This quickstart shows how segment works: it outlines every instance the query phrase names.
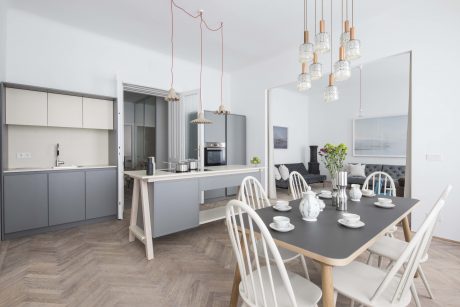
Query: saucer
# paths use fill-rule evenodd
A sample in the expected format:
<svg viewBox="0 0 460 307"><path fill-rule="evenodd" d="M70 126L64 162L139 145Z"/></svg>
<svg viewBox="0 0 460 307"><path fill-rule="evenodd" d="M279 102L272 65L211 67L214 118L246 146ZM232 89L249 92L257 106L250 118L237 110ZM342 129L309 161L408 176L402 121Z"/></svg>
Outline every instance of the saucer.
<svg viewBox="0 0 460 307"><path fill-rule="evenodd" d="M338 222L339 223L344 226L350 228L360 228L366 225L365 224L365 223L361 221L358 221L354 223L350 223L348 222L344 219L339 219Z"/></svg>
<svg viewBox="0 0 460 307"><path fill-rule="evenodd" d="M374 197L377 195L375 193L369 194L364 194L363 192L362 196L365 197Z"/></svg>
<svg viewBox="0 0 460 307"><path fill-rule="evenodd" d="M395 204L393 203L387 204L376 202L373 204L378 207L385 208L391 208L395 207Z"/></svg>
<svg viewBox="0 0 460 307"><path fill-rule="evenodd" d="M278 207L275 205L274 204L273 208L278 211L284 212L289 211L293 208L290 206L289 205L283 208Z"/></svg>
<svg viewBox="0 0 460 307"><path fill-rule="evenodd" d="M273 222L269 224L269 227L273 229L274 230L281 232L287 232L291 231L296 227L292 224L289 224L289 226L285 228L278 228L274 222Z"/></svg>
<svg viewBox="0 0 460 307"><path fill-rule="evenodd" d="M319 194L318 196L321 198L330 199L332 198L332 195Z"/></svg>

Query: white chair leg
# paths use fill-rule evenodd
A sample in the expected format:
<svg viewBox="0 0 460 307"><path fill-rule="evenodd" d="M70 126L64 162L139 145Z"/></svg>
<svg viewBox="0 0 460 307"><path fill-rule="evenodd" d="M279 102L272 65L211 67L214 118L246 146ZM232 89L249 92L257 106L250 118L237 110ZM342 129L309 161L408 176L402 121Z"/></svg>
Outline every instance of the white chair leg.
<svg viewBox="0 0 460 307"><path fill-rule="evenodd" d="M334 291L334 306L338 305L337 304L338 292L336 291Z"/></svg>
<svg viewBox="0 0 460 307"><path fill-rule="evenodd" d="M307 266L305 258L302 254L300 257L301 263L303 267L305 273L305 277L308 279L310 279Z"/></svg>
<svg viewBox="0 0 460 307"><path fill-rule="evenodd" d="M416 307L421 307L421 305L416 288L414 283L413 281L410 287L412 295L413 296Z"/></svg>
<svg viewBox="0 0 460 307"><path fill-rule="evenodd" d="M420 265L419 264L418 271L418 272L425 287L429 295L430 299L434 299L434 296L431 290L427 279L426 276L423 271Z"/></svg>

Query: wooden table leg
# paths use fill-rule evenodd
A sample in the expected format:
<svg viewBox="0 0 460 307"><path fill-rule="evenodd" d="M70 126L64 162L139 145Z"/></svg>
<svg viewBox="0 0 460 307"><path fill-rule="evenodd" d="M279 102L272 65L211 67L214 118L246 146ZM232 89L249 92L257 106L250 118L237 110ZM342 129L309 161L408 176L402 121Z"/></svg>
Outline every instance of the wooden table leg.
<svg viewBox="0 0 460 307"><path fill-rule="evenodd" d="M136 225L137 223L137 219L139 200L139 179L134 179L132 201L131 212L130 223L130 227ZM130 231L129 232L129 242L133 242L135 238L134 234Z"/></svg>
<svg viewBox="0 0 460 307"><path fill-rule="evenodd" d="M153 243L152 232L150 212L148 193L148 183L144 181L141 181L141 186L140 190L141 190L142 205L143 215L144 229L145 241L146 255L148 260L154 259Z"/></svg>
<svg viewBox="0 0 460 307"><path fill-rule="evenodd" d="M328 265L322 263L321 266L322 288L322 295L323 307L331 307L335 306L334 297L333 276L332 270L332 266Z"/></svg>
<svg viewBox="0 0 460 307"><path fill-rule="evenodd" d="M236 307L238 302L239 294L239 286L241 279L240 272L237 264L235 267L235 268L233 284L232 289L230 304L230 307Z"/></svg>
<svg viewBox="0 0 460 307"><path fill-rule="evenodd" d="M409 242L412 238L412 233L410 229L409 221L407 216L402 220L403 232L404 230L404 235L406 242Z"/></svg>

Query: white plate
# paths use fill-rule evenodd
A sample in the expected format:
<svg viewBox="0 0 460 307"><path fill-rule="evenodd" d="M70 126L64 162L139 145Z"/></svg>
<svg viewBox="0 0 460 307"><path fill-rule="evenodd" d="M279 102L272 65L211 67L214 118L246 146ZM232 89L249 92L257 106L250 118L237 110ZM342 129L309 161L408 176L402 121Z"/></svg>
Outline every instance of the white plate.
<svg viewBox="0 0 460 307"><path fill-rule="evenodd" d="M283 228L279 228L275 226L277 225L273 222L274 223L270 223L269 226L271 228L274 230L281 232L287 232L291 231L296 227L292 224L289 224L289 227Z"/></svg>
<svg viewBox="0 0 460 307"><path fill-rule="evenodd" d="M318 196L321 198L330 199L332 198L332 195L319 194Z"/></svg>
<svg viewBox="0 0 460 307"><path fill-rule="evenodd" d="M360 228L366 225L365 224L365 223L361 221L358 221L354 223L349 223L344 219L339 219L338 222L339 223L344 226L350 228Z"/></svg>
<svg viewBox="0 0 460 307"><path fill-rule="evenodd" d="M373 204L378 207L385 208L391 208L395 207L395 203L394 205L393 203L387 204L382 203L376 202Z"/></svg>
<svg viewBox="0 0 460 307"><path fill-rule="evenodd" d="M283 212L289 211L293 208L290 206L288 206L283 208L277 207L275 204L273 207L275 210Z"/></svg>

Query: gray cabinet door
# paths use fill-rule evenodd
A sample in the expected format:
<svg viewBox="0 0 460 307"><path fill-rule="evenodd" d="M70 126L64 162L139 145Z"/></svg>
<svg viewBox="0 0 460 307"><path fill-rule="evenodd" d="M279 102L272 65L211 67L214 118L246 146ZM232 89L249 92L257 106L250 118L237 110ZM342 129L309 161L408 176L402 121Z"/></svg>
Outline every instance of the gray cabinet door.
<svg viewBox="0 0 460 307"><path fill-rule="evenodd" d="M226 136L225 138L226 130L226 120L224 115L218 115L213 112L209 111L205 111L205 115L206 119L211 120L213 124L209 125L205 125L204 130L204 142L226 142Z"/></svg>
<svg viewBox="0 0 460 307"><path fill-rule="evenodd" d="M153 229L153 237L157 237L196 227L199 225L199 200L198 179L189 179L185 180L161 181L149 184L149 190L150 208L153 213L151 218Z"/></svg>
<svg viewBox="0 0 460 307"><path fill-rule="evenodd" d="M86 172L86 219L115 215L117 212L117 192L116 169L93 170Z"/></svg>
<svg viewBox="0 0 460 307"><path fill-rule="evenodd" d="M85 219L85 179L83 171L71 172L57 172L49 174L49 226L73 222L80 221Z"/></svg>
<svg viewBox="0 0 460 307"><path fill-rule="evenodd" d="M10 233L48 226L48 187L47 174L17 174L4 176L4 209L5 233Z"/></svg>
<svg viewBox="0 0 460 307"><path fill-rule="evenodd" d="M242 115L228 115L227 118L227 165L247 165L246 148L246 117ZM236 195L237 191L236 186L231 188L227 188L227 196L231 196Z"/></svg>

